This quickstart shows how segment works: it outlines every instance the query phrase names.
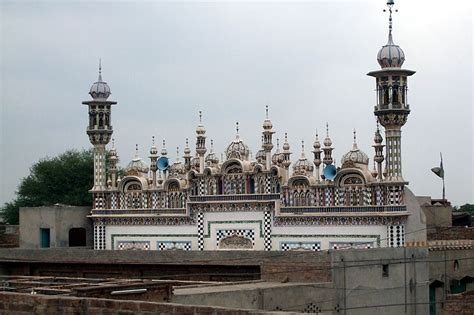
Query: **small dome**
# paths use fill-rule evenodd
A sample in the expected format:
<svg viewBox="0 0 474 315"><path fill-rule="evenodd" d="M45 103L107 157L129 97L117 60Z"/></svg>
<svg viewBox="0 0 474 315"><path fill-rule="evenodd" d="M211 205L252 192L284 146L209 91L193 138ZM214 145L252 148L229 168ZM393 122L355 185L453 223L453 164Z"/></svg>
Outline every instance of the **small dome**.
<svg viewBox="0 0 474 315"><path fill-rule="evenodd" d="M235 158L237 159L244 160L248 160L249 158L250 152L249 148L242 140L238 135L237 135L236 139L230 143L226 150L226 155L227 159Z"/></svg>
<svg viewBox="0 0 474 315"><path fill-rule="evenodd" d="M191 150L187 145L184 150L184 154L187 155L189 155L191 152Z"/></svg>
<svg viewBox="0 0 474 315"><path fill-rule="evenodd" d="M378 128L377 129L375 133L374 140L374 142L377 144L379 144L383 142L383 139Z"/></svg>
<svg viewBox="0 0 474 315"><path fill-rule="evenodd" d="M91 95L93 99L103 99L105 100L110 96L111 92L109 87L107 83L102 80L101 71L101 64L99 61L99 72L98 81L93 83L90 89L89 95L90 94Z"/></svg>
<svg viewBox="0 0 474 315"><path fill-rule="evenodd" d="M149 169L147 165L142 161L140 157L136 156L135 156L125 169L125 172L128 174L144 173L148 173Z"/></svg>
<svg viewBox="0 0 474 315"><path fill-rule="evenodd" d="M378 62L382 68L394 67L399 68L402 66L405 60L405 56L403 50L399 46L394 44L391 33L389 33L389 38L387 44L382 47L377 54L377 58Z"/></svg>
<svg viewBox="0 0 474 315"><path fill-rule="evenodd" d="M352 149L348 152L344 154L341 160L341 164L344 165L344 163L350 161L354 163L363 164L368 165L369 161L369 159L367 155L358 148L356 143L354 143Z"/></svg>
<svg viewBox="0 0 474 315"><path fill-rule="evenodd" d="M321 146L318 136L318 134L316 134L316 136L315 140L313 144L313 148L316 150L321 148Z"/></svg>
<svg viewBox="0 0 474 315"><path fill-rule="evenodd" d="M199 170L200 166L200 161L198 156L197 155L191 159L191 167Z"/></svg>
<svg viewBox="0 0 474 315"><path fill-rule="evenodd" d="M268 118L264 120L263 125L263 129L268 130L272 129L273 126L271 120L270 122L270 118L269 120Z"/></svg>
<svg viewBox="0 0 474 315"><path fill-rule="evenodd" d="M199 124L196 129L196 134L199 135L204 135L206 132L206 130L204 126L205 125Z"/></svg>

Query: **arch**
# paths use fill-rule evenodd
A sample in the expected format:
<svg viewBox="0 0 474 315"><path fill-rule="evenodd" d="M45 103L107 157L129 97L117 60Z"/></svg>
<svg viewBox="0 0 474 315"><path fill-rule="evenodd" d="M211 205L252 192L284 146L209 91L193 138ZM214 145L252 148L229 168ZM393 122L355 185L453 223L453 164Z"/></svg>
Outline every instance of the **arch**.
<svg viewBox="0 0 474 315"><path fill-rule="evenodd" d="M352 169L343 169L338 172L334 180L334 181L338 187L342 186L359 185L365 185L367 182L365 177L363 173L357 169L356 169L350 168ZM351 180L353 180L352 184Z"/></svg>
<svg viewBox="0 0 474 315"><path fill-rule="evenodd" d="M223 163L223 164L221 168L222 169L224 174L235 173L242 173L244 168L241 161L237 159L230 159Z"/></svg>
<svg viewBox="0 0 474 315"><path fill-rule="evenodd" d="M142 191L143 190L147 190L148 188L148 184L146 179L141 177L129 175L130 176L125 176L120 183L119 188L120 191L125 192L125 190L128 186L130 182L137 182L140 186Z"/></svg>
<svg viewBox="0 0 474 315"><path fill-rule="evenodd" d="M166 191L177 191L181 190L181 184L179 180L172 178L166 180L163 186Z"/></svg>
<svg viewBox="0 0 474 315"><path fill-rule="evenodd" d="M78 228L71 228L69 231L69 240L68 238L69 247L83 247L87 246L86 228L80 227Z"/></svg>
<svg viewBox="0 0 474 315"><path fill-rule="evenodd" d="M299 175L300 176L295 176L291 177L288 181L288 186L293 187L291 186L300 185L305 185L310 186L310 182L309 178L305 176Z"/></svg>

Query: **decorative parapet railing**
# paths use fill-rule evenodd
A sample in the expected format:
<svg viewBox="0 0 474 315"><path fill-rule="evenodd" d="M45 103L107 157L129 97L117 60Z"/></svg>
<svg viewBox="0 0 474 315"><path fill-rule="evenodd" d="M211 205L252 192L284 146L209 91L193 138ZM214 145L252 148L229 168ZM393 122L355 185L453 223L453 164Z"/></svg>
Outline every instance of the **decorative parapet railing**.
<svg viewBox="0 0 474 315"><path fill-rule="evenodd" d="M378 213L407 212L406 206L341 206L337 207L280 207L280 214L295 214L318 213Z"/></svg>
<svg viewBox="0 0 474 315"><path fill-rule="evenodd" d="M236 194L234 195L217 195L195 196L189 196L189 203L215 202L229 201L236 202L260 201L278 201L280 198L280 194Z"/></svg>
<svg viewBox="0 0 474 315"><path fill-rule="evenodd" d="M164 208L162 209L116 209L110 210L112 209L102 210L92 210L91 214L94 215L162 215L160 214L169 215L186 215L186 208Z"/></svg>

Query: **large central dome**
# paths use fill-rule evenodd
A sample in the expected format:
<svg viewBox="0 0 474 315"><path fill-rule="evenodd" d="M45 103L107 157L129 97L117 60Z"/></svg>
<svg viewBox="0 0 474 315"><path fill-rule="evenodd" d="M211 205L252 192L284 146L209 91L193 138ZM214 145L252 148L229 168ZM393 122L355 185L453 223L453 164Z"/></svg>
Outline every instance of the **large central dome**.
<svg viewBox="0 0 474 315"><path fill-rule="evenodd" d="M237 135L236 139L231 142L228 146L226 150L226 155L227 159L235 158L236 159L245 160L249 160L250 151L248 146L243 142L241 138Z"/></svg>

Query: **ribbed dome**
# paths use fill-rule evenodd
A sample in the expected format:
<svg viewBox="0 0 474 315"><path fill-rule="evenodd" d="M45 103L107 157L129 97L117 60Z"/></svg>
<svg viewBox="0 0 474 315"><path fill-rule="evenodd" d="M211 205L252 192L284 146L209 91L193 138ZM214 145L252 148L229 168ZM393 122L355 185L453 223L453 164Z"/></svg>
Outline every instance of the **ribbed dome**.
<svg viewBox="0 0 474 315"><path fill-rule="evenodd" d="M191 167L199 170L200 164L199 158L197 155L191 159Z"/></svg>
<svg viewBox="0 0 474 315"><path fill-rule="evenodd" d="M125 169L125 172L128 174L137 172L144 173L148 173L149 169L147 165L142 161L140 157L136 156L135 156Z"/></svg>
<svg viewBox="0 0 474 315"><path fill-rule="evenodd" d="M377 55L378 62L382 68L393 67L400 68L403 64L405 60L405 56L403 50L399 46L394 44L391 33L389 33L388 41L386 45L382 46Z"/></svg>
<svg viewBox="0 0 474 315"><path fill-rule="evenodd" d="M264 150L262 149L258 151L257 150L256 157L255 155L256 160L260 163L266 160L266 154Z"/></svg>
<svg viewBox="0 0 474 315"><path fill-rule="evenodd" d="M176 176L184 174L186 172L185 167L181 161L175 161L170 167L170 168L169 172L170 176Z"/></svg>
<svg viewBox="0 0 474 315"><path fill-rule="evenodd" d="M93 83L90 89L89 95L90 94L91 95L93 99L106 99L110 96L111 92L109 87L107 83L102 80L101 71L101 65L99 62L99 72L98 81Z"/></svg>
<svg viewBox="0 0 474 315"><path fill-rule="evenodd" d="M303 153L299 160L294 163L293 167L293 171L294 175L310 175L313 171L314 168L312 163L309 162Z"/></svg>
<svg viewBox="0 0 474 315"><path fill-rule="evenodd" d="M206 157L205 159L206 165L215 165L219 163L219 160L217 156L214 152L210 152Z"/></svg>
<svg viewBox="0 0 474 315"><path fill-rule="evenodd" d="M226 155L227 159L235 158L237 159L244 160L248 160L249 158L250 152L249 148L242 140L238 135L237 135L236 139L230 143L226 150Z"/></svg>
<svg viewBox="0 0 474 315"><path fill-rule="evenodd" d="M352 149L348 152L344 154L341 160L341 164L343 164L346 162L350 161L354 163L364 164L368 165L369 161L369 159L367 155L358 148L356 143L354 143Z"/></svg>

